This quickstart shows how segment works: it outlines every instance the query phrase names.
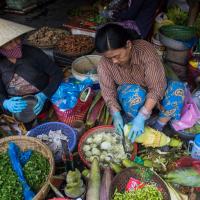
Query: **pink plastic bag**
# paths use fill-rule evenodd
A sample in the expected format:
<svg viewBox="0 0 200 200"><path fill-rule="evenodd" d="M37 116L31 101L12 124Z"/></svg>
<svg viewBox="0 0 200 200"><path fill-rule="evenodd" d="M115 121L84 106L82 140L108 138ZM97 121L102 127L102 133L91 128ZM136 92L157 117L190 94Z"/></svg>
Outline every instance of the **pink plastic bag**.
<svg viewBox="0 0 200 200"><path fill-rule="evenodd" d="M182 111L181 118L180 120L174 121L172 123L173 128L177 131L178 131L193 127L197 122L200 118L200 112L196 104L193 100L190 92L189 89L186 89L185 92L184 106Z"/></svg>

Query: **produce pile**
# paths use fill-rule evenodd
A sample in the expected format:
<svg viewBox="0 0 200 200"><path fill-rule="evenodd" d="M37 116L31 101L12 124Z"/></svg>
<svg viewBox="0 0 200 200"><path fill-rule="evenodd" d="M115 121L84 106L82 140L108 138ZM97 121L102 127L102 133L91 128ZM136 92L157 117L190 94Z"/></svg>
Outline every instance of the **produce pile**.
<svg viewBox="0 0 200 200"><path fill-rule="evenodd" d="M61 130L58 130L54 131L50 130L49 133L45 134L38 135L37 138L41 140L43 142L49 147L53 154L55 159L60 159L62 154L62 144L61 140L68 142L68 138L67 136L63 134Z"/></svg>
<svg viewBox="0 0 200 200"><path fill-rule="evenodd" d="M80 197L85 191L85 186L83 180L81 178L81 174L79 170L77 169L74 170L76 171L69 171L66 177L66 183L67 183L64 189L65 194L69 197L74 198Z"/></svg>
<svg viewBox="0 0 200 200"><path fill-rule="evenodd" d="M73 18L72 19L76 18L76 19L78 18L80 22L80 26L82 27L86 27L92 29L96 29L96 27L107 22L107 19L101 16L99 13L103 8L103 5L97 4L96 5L84 7L74 8L68 11L69 16ZM102 3L101 1L100 3Z"/></svg>
<svg viewBox="0 0 200 200"><path fill-rule="evenodd" d="M101 92L98 92L93 101L88 111L86 119L86 128L88 129L96 126L103 125L111 125L112 123L112 117L108 108L106 105L104 100L102 96L101 97Z"/></svg>
<svg viewBox="0 0 200 200"><path fill-rule="evenodd" d="M187 26L188 17L188 13L182 10L178 6L174 6L170 8L169 7L166 14L169 20L170 20L175 23L173 24ZM195 28L197 35L200 35L200 14L199 14L193 26Z"/></svg>
<svg viewBox="0 0 200 200"><path fill-rule="evenodd" d="M134 191L124 192L124 193L116 191L114 194L113 200L134 200L132 199L137 200L164 200L164 199L161 192L154 186L152 185L146 185L140 189L138 189Z"/></svg>
<svg viewBox="0 0 200 200"><path fill-rule="evenodd" d="M22 187L15 172L13 170L11 166L9 157L7 152L0 154L0 199L3 200L22 200L23 198ZM35 151L33 151L31 156L27 163L24 165L23 170L27 181L32 190L37 193L45 182L49 173L50 167L48 160L42 155L39 153Z"/></svg>
<svg viewBox="0 0 200 200"><path fill-rule="evenodd" d="M66 30L57 29L48 27L43 27L38 30L32 33L27 39L30 44L38 47L53 46L62 38L69 34Z"/></svg>
<svg viewBox="0 0 200 200"><path fill-rule="evenodd" d="M198 124L196 124L192 127L184 130L184 132L195 134L196 134L200 133L200 124L196 123Z"/></svg>
<svg viewBox="0 0 200 200"><path fill-rule="evenodd" d="M93 134L89 136L88 137L82 147L85 157L86 160L90 162L95 158L93 157L98 157L100 162L100 166L106 167L111 165L109 164L111 163L121 164L122 160L126 159L127 157L126 153L124 151L121 138L118 134L110 132L98 132L100 133ZM126 145L126 149L131 152L133 151L133 145L129 142L127 141Z"/></svg>
<svg viewBox="0 0 200 200"><path fill-rule="evenodd" d="M74 56L72 55L76 56L88 53L94 49L94 39L92 37L84 35L69 35L67 36L66 36L58 42L57 47L58 51L62 52L64 54Z"/></svg>

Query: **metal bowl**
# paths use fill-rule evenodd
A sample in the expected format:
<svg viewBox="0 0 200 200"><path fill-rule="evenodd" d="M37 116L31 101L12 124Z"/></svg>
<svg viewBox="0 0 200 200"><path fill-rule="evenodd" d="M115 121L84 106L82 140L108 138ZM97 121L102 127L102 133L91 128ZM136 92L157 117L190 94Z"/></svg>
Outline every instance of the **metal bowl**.
<svg viewBox="0 0 200 200"><path fill-rule="evenodd" d="M14 115L15 119L24 123L27 123L33 121L36 117L36 116L33 110L34 107L37 103L37 98L35 96L31 95L26 95L28 96L24 96L23 99L27 102L27 106L23 111L19 113L15 113Z"/></svg>

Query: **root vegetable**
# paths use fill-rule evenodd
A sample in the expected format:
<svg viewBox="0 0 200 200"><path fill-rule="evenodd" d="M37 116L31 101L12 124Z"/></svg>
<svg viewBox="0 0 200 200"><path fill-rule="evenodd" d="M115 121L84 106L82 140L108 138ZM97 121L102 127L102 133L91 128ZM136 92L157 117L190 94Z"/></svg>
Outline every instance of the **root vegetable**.
<svg viewBox="0 0 200 200"><path fill-rule="evenodd" d="M92 162L90 173L90 177L89 180L87 193L86 198L88 200L99 200L100 198L100 171L98 159L95 157Z"/></svg>

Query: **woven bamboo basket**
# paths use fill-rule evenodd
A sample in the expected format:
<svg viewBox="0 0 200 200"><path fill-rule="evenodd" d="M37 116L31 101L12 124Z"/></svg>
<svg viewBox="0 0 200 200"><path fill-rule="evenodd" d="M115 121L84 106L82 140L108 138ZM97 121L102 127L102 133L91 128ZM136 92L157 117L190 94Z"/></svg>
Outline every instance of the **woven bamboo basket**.
<svg viewBox="0 0 200 200"><path fill-rule="evenodd" d="M115 176L111 183L111 185L109 189L109 199L112 200L113 200L113 196L115 192L116 188L119 192L124 192L127 184L129 180L131 177L139 180L147 184L151 184L157 187L162 194L164 200L174 200L172 199L171 198L168 189L163 181L153 172L151 172L148 168L140 167L141 173L136 172L137 168L130 167L123 170L120 173ZM146 178L144 174L148 171L152 173L151 178L150 178L149 174Z"/></svg>
<svg viewBox="0 0 200 200"><path fill-rule="evenodd" d="M39 152L45 157L48 159L50 166L50 170L49 174L45 183L38 193L36 195L33 200L44 200L47 195L49 191L50 187L49 185L50 181L51 180L54 173L54 166L55 168L54 159L52 153L46 145L39 140L35 138L31 137L23 136L9 136L11 137L6 137L0 140L0 152L2 152L6 151L8 147L8 143L12 141L13 142L20 147L21 150L24 151L29 149L38 151Z"/></svg>

